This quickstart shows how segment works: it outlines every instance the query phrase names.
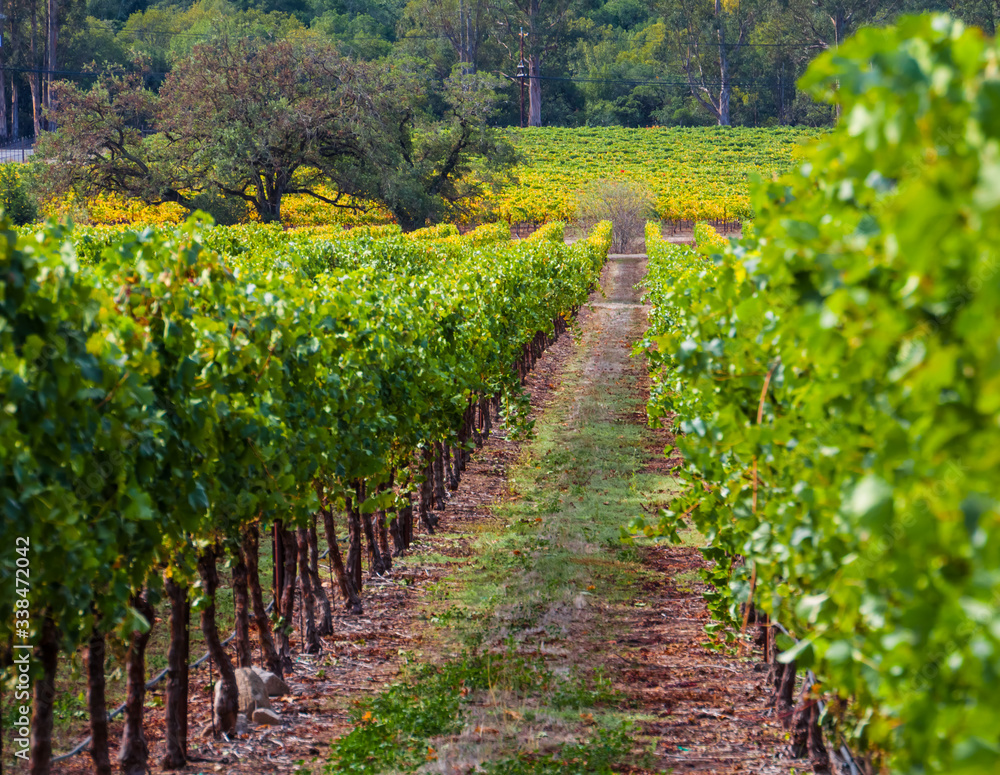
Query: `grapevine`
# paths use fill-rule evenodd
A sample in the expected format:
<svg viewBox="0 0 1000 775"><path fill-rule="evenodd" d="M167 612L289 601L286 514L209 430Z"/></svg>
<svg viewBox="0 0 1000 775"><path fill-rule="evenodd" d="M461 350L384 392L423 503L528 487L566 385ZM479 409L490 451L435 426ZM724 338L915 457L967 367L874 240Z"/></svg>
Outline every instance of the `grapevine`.
<svg viewBox="0 0 1000 775"><path fill-rule="evenodd" d="M819 58L805 78L810 89L840 105L844 119L795 172L776 182L758 181L752 198L757 218L743 239L726 244L702 228L697 251L666 244L651 230L649 298L656 311L647 341L656 387L650 406L651 418L674 417L687 493L655 523L636 522L637 529L673 537L689 515L705 537L714 612L725 622L780 622L795 639L766 626L778 704L799 715L824 694L845 709L837 732L863 746L869 758L901 772L987 772L1000 766L996 733L1000 718L994 687L1000 664L1000 575L996 424L997 226L996 148L1000 139L997 44L945 17L908 18L891 30L863 31L839 51ZM819 681L803 699L791 695L796 667L813 669ZM807 745L796 726L792 744Z"/></svg>
<svg viewBox="0 0 1000 775"><path fill-rule="evenodd" d="M517 404L521 382L534 361L589 293L607 254L611 224L600 224L589 238L571 246L553 242L512 243L495 227L472 238L418 239L359 235L347 240L284 233L265 227L208 228L195 219L176 229L71 231L56 225L18 235L5 223L1 333L5 410L1 419L4 516L0 533L3 575L13 576L15 536L29 537L40 576L31 587L27 605L41 614L24 639L50 654L36 687L52 682L57 654L88 644L90 659L103 660L103 639L114 631L130 637L125 735L119 755L127 771L145 767L141 737L145 645L158 603L166 592L172 622L183 621L189 603L200 609L200 625L221 677L214 702L214 728L230 731L237 715L233 665L220 643L213 612L218 562L228 556L242 569L270 670L290 667L289 625L298 584L305 609L304 650L313 650L324 596L305 571L318 520L326 527L347 608L361 606L363 544L384 570L413 537L414 491L420 491L418 518L433 532L433 509L443 506L444 476L456 483L472 446L482 443L502 403ZM254 545L273 530L283 573L274 632L260 601ZM167 691L167 738L173 738L187 688L172 682ZM51 697L35 699L40 758L51 728ZM348 556L339 558L334 514L347 514ZM15 617L5 614L0 636L13 638ZM100 714L91 719L96 738L108 721ZM171 670L179 670L184 656L171 648Z"/></svg>

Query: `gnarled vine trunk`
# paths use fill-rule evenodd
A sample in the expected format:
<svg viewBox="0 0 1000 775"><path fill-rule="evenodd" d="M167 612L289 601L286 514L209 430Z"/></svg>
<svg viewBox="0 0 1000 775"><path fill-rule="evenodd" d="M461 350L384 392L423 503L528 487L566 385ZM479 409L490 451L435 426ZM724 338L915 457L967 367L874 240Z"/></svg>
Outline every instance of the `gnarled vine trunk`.
<svg viewBox="0 0 1000 775"><path fill-rule="evenodd" d="M131 633L130 645L127 657L127 668L125 714L125 725L118 757L119 764L124 775L145 775L148 769L148 748L143 729L146 672L145 667L145 650L151 635L154 618L154 609L143 594L133 598L133 607L148 621L149 625L145 632L137 629Z"/></svg>
<svg viewBox="0 0 1000 775"><path fill-rule="evenodd" d="M347 572L337 539L333 511L325 502L321 495L322 513L329 550L329 561L347 610L355 614L359 614L363 611L359 594L354 584L352 576Z"/></svg>
<svg viewBox="0 0 1000 775"><path fill-rule="evenodd" d="M430 534L434 534L434 528L438 520L431 512L433 498L434 460L433 448L429 445L423 449L423 461L422 480L420 484L419 515L420 520Z"/></svg>
<svg viewBox="0 0 1000 775"><path fill-rule="evenodd" d="M258 635L258 640L262 656L262 662L265 669L278 675L283 676L282 665L273 640L270 619L263 601L263 596L259 574L259 525L253 522L245 531L243 539L243 553L247 568L248 588Z"/></svg>
<svg viewBox="0 0 1000 775"><path fill-rule="evenodd" d="M95 775L110 775L111 769L108 745L108 715L106 699L105 662L106 645L104 632L100 629L99 622L95 621L88 644L87 655L88 689L88 708L90 720L91 743L90 753L94 768Z"/></svg>
<svg viewBox="0 0 1000 775"><path fill-rule="evenodd" d="M213 705L213 728L216 734L231 733L235 730L238 710L238 695L234 667L220 640L217 627L215 598L218 585L217 560L215 548L209 548L199 557L198 568L207 602L202 609L200 621L202 633L209 652L219 671L219 680Z"/></svg>
<svg viewBox="0 0 1000 775"><path fill-rule="evenodd" d="M29 765L31 775L48 775L51 769L53 716L53 705L55 697L55 681L58 662L58 630L55 623L48 614L44 614L40 641L36 651L35 658L42 668L42 676L36 680L33 690L33 701L30 743L30 756Z"/></svg>
<svg viewBox="0 0 1000 775"><path fill-rule="evenodd" d="M346 501L348 525L348 534L349 542L346 566L348 574L353 582L354 588L360 594L363 582L362 575L362 532L361 517L359 509L349 496ZM357 497L359 501L363 496L359 493Z"/></svg>
<svg viewBox="0 0 1000 775"><path fill-rule="evenodd" d="M444 509L446 506L446 495L444 465L444 447L443 443L439 441L434 443L435 454L433 461L434 483L433 498L436 509Z"/></svg>
<svg viewBox="0 0 1000 775"><path fill-rule="evenodd" d="M313 514L312 523L308 532L309 554L309 569L315 601L320 609L320 613L317 631L320 636L329 636L333 634L332 614L330 601L323 587L319 571L319 558L317 525L317 517Z"/></svg>
<svg viewBox="0 0 1000 775"><path fill-rule="evenodd" d="M289 636L293 627L296 581L296 570L298 553L296 540L282 522L278 521L276 525L280 536L283 556L280 561L283 566L282 576L283 584L280 597L280 625L277 629L278 653L284 670L291 671L292 665ZM280 560L275 558L276 564Z"/></svg>
<svg viewBox="0 0 1000 775"><path fill-rule="evenodd" d="M190 635L189 630L190 605L186 587L167 577L165 581L165 590L170 603L170 640L167 657L168 665L165 705L165 735L166 751L161 765L166 769L178 769L184 767L187 762L188 702L189 679L188 668Z"/></svg>
<svg viewBox="0 0 1000 775"><path fill-rule="evenodd" d="M298 527L296 531L299 570L298 575L302 611L304 620L302 635L303 650L307 653L314 654L321 652L321 646L315 624L315 603L309 566L309 558L308 531L304 528Z"/></svg>
<svg viewBox="0 0 1000 775"><path fill-rule="evenodd" d="M247 668L252 667L252 653L249 630L248 572L247 566L242 552L238 549L234 551L235 561L233 566L232 577L234 604L235 626L235 653L238 667Z"/></svg>

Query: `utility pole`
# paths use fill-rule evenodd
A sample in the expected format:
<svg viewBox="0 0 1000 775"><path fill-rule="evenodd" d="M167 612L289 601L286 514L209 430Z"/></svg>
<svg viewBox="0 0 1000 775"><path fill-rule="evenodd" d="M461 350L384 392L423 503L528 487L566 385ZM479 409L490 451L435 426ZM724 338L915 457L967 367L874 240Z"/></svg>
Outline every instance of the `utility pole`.
<svg viewBox="0 0 1000 775"><path fill-rule="evenodd" d="M519 40L519 63L517 68L516 77L519 83L520 99L520 127L524 129L524 87L527 76L527 67L524 59L523 50L523 43L525 35L522 25L520 29Z"/></svg>

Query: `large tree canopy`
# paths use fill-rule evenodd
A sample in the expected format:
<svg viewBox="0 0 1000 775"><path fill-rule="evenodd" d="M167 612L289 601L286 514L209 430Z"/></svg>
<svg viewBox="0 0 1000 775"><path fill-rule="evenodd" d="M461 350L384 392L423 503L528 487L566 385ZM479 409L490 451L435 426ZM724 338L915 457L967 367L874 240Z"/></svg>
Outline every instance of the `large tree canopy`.
<svg viewBox="0 0 1000 775"><path fill-rule="evenodd" d="M425 108L422 99L396 100L392 132L378 148L377 176L374 188L360 189L356 193L386 204L404 229L418 228L427 221L461 214L490 181L494 173L507 169L516 161L514 151L507 139L488 124L496 105L495 78L478 74L461 74L462 65L458 65L454 74L445 81L441 97L445 106L443 118L437 119ZM346 187L350 181L341 179L340 185ZM416 84L412 82L412 95L417 93Z"/></svg>
<svg viewBox="0 0 1000 775"><path fill-rule="evenodd" d="M164 135L174 164L190 171L194 177L226 194L246 200L264 221L280 220L282 196L294 193L308 194L333 204L342 204L340 190L332 198L320 193L316 187L335 176L336 168L346 160L364 160L385 108L379 103L392 95L376 66L344 59L327 43L320 40L262 42L251 39L223 39L198 46L172 70L159 94L158 128Z"/></svg>
<svg viewBox="0 0 1000 775"><path fill-rule="evenodd" d="M42 135L38 155L52 162L40 166L48 190L58 193L74 189L85 195L107 191L137 197L152 203L175 202L184 204L188 200L180 188L191 188L192 182L182 180L183 171L172 167L165 161L166 153L162 138L149 137L144 130L155 121L158 104L157 96L144 88L141 73L107 71L88 90L66 81L54 83L53 89L57 102L58 131Z"/></svg>
<svg viewBox="0 0 1000 775"><path fill-rule="evenodd" d="M486 76L457 74L447 80L437 103L444 106L444 118L432 116L419 77L398 67L344 58L320 37L308 34L285 40L235 39L225 36L197 46L171 70L157 95L144 87L140 75L106 73L88 89L69 83L59 83L53 116L59 129L43 138L39 152L45 177L52 191L77 190L85 194L111 190L152 203L175 202L193 209L196 195L205 192L243 200L264 221L280 221L283 196L305 194L335 206L358 207L370 200L387 206L405 228L414 228L457 208L476 195L495 167L513 163L511 146L488 125L495 104L494 81Z"/></svg>

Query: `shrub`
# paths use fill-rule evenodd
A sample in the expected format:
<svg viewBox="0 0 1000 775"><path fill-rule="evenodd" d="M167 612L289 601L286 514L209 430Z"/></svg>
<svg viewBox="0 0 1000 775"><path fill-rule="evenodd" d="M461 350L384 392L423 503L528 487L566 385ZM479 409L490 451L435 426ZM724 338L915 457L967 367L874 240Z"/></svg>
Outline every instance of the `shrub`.
<svg viewBox="0 0 1000 775"><path fill-rule="evenodd" d="M251 211L247 201L231 196L227 196L215 191L207 191L192 197L191 204L194 209L203 211L212 217L216 224L229 226L248 222L251 218Z"/></svg>
<svg viewBox="0 0 1000 775"><path fill-rule="evenodd" d="M635 181L598 180L587 185L578 195L577 220L588 230L601 221L612 221L611 251L617 253L626 253L631 245L642 239L646 221L655 215L655 197L647 187Z"/></svg>
<svg viewBox="0 0 1000 775"><path fill-rule="evenodd" d="M38 206L27 190L19 165L10 163L0 165L0 207L16 225L24 225L36 221L38 217Z"/></svg>

